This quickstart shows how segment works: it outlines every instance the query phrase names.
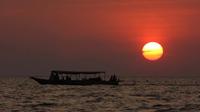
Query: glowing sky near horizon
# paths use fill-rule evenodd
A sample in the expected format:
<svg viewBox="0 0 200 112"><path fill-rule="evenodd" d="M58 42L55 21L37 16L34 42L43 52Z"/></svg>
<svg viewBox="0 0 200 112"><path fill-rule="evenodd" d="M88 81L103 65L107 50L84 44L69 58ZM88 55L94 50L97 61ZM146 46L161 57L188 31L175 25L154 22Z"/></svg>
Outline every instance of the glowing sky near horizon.
<svg viewBox="0 0 200 112"><path fill-rule="evenodd" d="M200 21L200 0L170 0L166 1L160 0L125 0L121 1L107 0L41 0L0 0L0 52L1 50L0 60L1 74L10 75L30 74L35 73L47 73L52 69L79 70L104 70L121 74L150 74L150 76L155 76L175 74L180 75L194 74L199 74L200 53L198 51L200 48ZM150 63L143 59L141 52L141 47L146 43L151 41L155 41L160 43L165 49L166 55L160 60L156 62Z"/></svg>

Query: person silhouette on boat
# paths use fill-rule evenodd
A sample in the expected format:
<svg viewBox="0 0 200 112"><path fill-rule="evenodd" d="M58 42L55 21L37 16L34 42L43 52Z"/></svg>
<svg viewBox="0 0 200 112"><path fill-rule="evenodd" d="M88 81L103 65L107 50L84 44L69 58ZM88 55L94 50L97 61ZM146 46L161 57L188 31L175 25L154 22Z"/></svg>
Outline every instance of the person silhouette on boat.
<svg viewBox="0 0 200 112"><path fill-rule="evenodd" d="M53 74L51 74L49 79L52 80L59 80L59 75L57 74L51 73Z"/></svg>
<svg viewBox="0 0 200 112"><path fill-rule="evenodd" d="M61 79L64 80L65 80L65 77L63 75Z"/></svg>
<svg viewBox="0 0 200 112"><path fill-rule="evenodd" d="M55 80L59 80L59 75L57 74L55 74Z"/></svg>
<svg viewBox="0 0 200 112"><path fill-rule="evenodd" d="M111 76L109 81L118 81L118 79L115 74Z"/></svg>
<svg viewBox="0 0 200 112"><path fill-rule="evenodd" d="M71 80L71 77L67 76L66 75L66 80Z"/></svg>
<svg viewBox="0 0 200 112"><path fill-rule="evenodd" d="M49 78L49 80L54 80L54 74L52 72Z"/></svg>

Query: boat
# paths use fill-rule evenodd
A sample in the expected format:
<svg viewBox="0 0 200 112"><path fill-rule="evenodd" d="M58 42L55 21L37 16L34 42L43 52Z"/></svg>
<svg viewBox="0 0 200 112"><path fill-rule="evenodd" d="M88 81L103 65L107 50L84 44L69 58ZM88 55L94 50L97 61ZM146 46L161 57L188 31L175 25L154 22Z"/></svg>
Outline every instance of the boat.
<svg viewBox="0 0 200 112"><path fill-rule="evenodd" d="M106 72L98 71L90 72L92 71L63 71L53 70L55 71L51 71L51 73L49 79L44 79L33 77L29 77L34 80L40 84L44 85L48 84L55 85L118 85L120 81L118 77L115 75L111 75L109 79L110 80L106 80Z"/></svg>

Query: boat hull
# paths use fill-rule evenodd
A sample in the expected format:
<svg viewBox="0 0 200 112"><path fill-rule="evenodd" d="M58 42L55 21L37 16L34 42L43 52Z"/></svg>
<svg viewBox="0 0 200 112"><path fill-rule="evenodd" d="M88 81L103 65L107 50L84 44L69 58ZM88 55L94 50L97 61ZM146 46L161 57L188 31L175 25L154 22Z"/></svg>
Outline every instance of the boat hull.
<svg viewBox="0 0 200 112"><path fill-rule="evenodd" d="M40 84L44 85L48 84L53 85L118 85L119 83L119 81L98 81L84 80L52 80L42 79L33 77L29 77L34 80Z"/></svg>

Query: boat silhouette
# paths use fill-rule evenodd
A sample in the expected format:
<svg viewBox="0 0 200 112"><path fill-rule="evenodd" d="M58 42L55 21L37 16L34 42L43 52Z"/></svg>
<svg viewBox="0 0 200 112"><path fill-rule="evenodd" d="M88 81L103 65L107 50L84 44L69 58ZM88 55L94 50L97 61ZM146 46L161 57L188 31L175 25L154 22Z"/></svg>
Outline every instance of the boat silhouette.
<svg viewBox="0 0 200 112"><path fill-rule="evenodd" d="M120 81L118 77L115 75L110 76L110 79L108 80L106 80L106 73L101 71L87 72L89 71L51 71L51 75L50 75L49 79L44 79L33 77L29 77L34 80L40 84L45 85L43 84L60 85L118 85Z"/></svg>

